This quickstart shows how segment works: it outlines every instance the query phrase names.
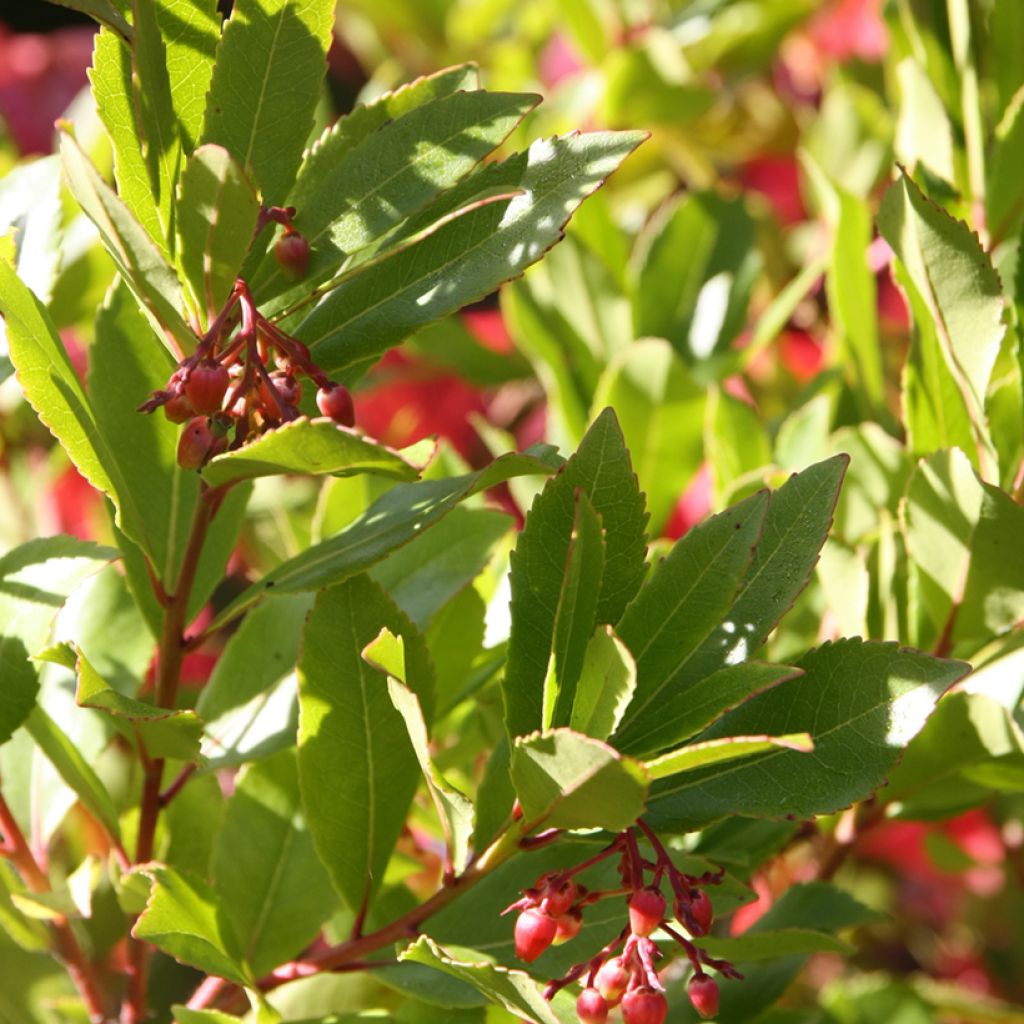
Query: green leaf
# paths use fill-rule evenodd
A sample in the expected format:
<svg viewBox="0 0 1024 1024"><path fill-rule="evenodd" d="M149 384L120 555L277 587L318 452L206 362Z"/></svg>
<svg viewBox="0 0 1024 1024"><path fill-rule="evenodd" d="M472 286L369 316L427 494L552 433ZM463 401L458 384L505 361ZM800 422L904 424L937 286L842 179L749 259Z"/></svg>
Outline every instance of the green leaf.
<svg viewBox="0 0 1024 1024"><path fill-rule="evenodd" d="M51 942L50 933L43 923L28 916L18 909L14 900L27 891L22 881L8 861L4 860L0 864L0 927L7 936L23 949L32 952L40 952L48 950Z"/></svg>
<svg viewBox="0 0 1024 1024"><path fill-rule="evenodd" d="M607 739L617 727L635 691L636 679L636 666L630 652L608 625L594 632L587 646L579 679L576 689L569 725L573 731L601 740Z"/></svg>
<svg viewBox="0 0 1024 1024"><path fill-rule="evenodd" d="M1024 208L1017 178L1014 172L1024 158L1024 86L1017 91L1007 107L996 129L992 153L988 165L988 180L985 194L986 206L986 222L992 236L997 239L1006 238L1019 221Z"/></svg>
<svg viewBox="0 0 1024 1024"><path fill-rule="evenodd" d="M347 258L374 242L463 178L507 136L540 99L536 96L478 91L456 92L426 102L364 136L353 146L347 133L328 135L308 157L288 199L297 210L294 224L310 244L310 266L299 287L291 288L275 259L266 258L252 284L257 293L272 298L286 290L290 299L306 297L314 287L337 273ZM272 313L291 303L287 300L267 306Z"/></svg>
<svg viewBox="0 0 1024 1024"><path fill-rule="evenodd" d="M575 208L615 170L644 137L639 133L595 133L540 140L527 151L477 172L423 213L418 223L408 226L410 232L423 230L483 196L518 192L514 200L477 205L424 237L367 266L326 295L294 332L314 350L314 356L328 374L356 377L384 351L421 327L491 292L497 285L518 275L561 238L562 228Z"/></svg>
<svg viewBox="0 0 1024 1024"><path fill-rule="evenodd" d="M906 162L914 171L921 163L930 172L949 183L956 182L956 175L953 131L948 113L921 63L912 57L906 57L895 67L901 96L894 144L899 160Z"/></svg>
<svg viewBox="0 0 1024 1024"><path fill-rule="evenodd" d="M1010 713L994 700L982 694L957 692L943 699L925 727L910 743L902 760L890 774L888 784L878 796L902 817L946 817L990 800L993 792L1024 792L1024 736Z"/></svg>
<svg viewBox="0 0 1024 1024"><path fill-rule="evenodd" d="M876 317L863 313L877 306L875 278L868 265L866 253L873 234L871 215L862 198L847 191L830 179L811 155L804 151L801 161L809 177L831 233L831 256L826 277L826 287L831 323L841 342L837 357L850 376L854 391L866 414L886 416L884 381Z"/></svg>
<svg viewBox="0 0 1024 1024"><path fill-rule="evenodd" d="M878 215L879 229L903 264L934 320L943 355L970 416L984 471L990 457L986 447L983 409L988 386L1004 332L1002 289L989 257L968 227L928 200L905 174L887 191Z"/></svg>
<svg viewBox="0 0 1024 1024"><path fill-rule="evenodd" d="M495 547L507 534L512 524L509 516L494 509L456 507L433 528L392 553L374 567L370 574L388 593L417 626L424 629L446 603L478 576L490 561Z"/></svg>
<svg viewBox="0 0 1024 1024"><path fill-rule="evenodd" d="M523 832L531 831L542 825L548 828L601 828L619 832L632 824L643 813L648 784L647 774L640 763L621 755L607 744L567 729L557 729L550 732L517 738L512 749L511 777L523 811Z"/></svg>
<svg viewBox="0 0 1024 1024"><path fill-rule="evenodd" d="M295 668L304 620L313 603L313 595L301 594L280 597L251 611L230 638L197 702L197 711L206 721L207 739L202 753L216 766L255 759L281 747L294 745L297 720Z"/></svg>
<svg viewBox="0 0 1024 1024"><path fill-rule="evenodd" d="M177 209L178 261L201 324L205 327L214 319L228 299L251 245L260 207L259 201L251 185L228 151L217 145L203 145L190 155L181 176Z"/></svg>
<svg viewBox="0 0 1024 1024"><path fill-rule="evenodd" d="M855 951L855 947L824 932L805 928L788 928L754 932L730 938L708 936L701 939L700 946L712 956L729 960L733 962L770 960L792 955L828 952L849 955Z"/></svg>
<svg viewBox="0 0 1024 1024"><path fill-rule="evenodd" d="M212 859L213 889L231 928L241 954L254 976L260 977L282 963L300 954L319 932L336 905L336 897L327 874L318 859L302 816L295 752L290 749L245 768L227 805Z"/></svg>
<svg viewBox="0 0 1024 1024"><path fill-rule="evenodd" d="M244 1019L214 1010L192 1010L185 1006L176 1003L171 1008L176 1024L238 1024Z"/></svg>
<svg viewBox="0 0 1024 1024"><path fill-rule="evenodd" d="M65 782L77 795L85 807L103 826L111 837L118 839L120 835L118 813L106 788L89 763L61 729L40 706L35 706L24 723L31 737Z"/></svg>
<svg viewBox="0 0 1024 1024"><path fill-rule="evenodd" d="M139 940L151 942L164 952L181 962L242 985L251 985L255 982L241 962L241 957L214 891L199 879L189 878L168 867L151 864L140 870L153 884L145 909L132 928L132 935Z"/></svg>
<svg viewBox="0 0 1024 1024"><path fill-rule="evenodd" d="M256 477L294 473L347 476L368 473L405 481L416 479L417 470L397 452L326 418L300 418L263 434L240 448L217 456L202 469L202 477L210 487L214 487Z"/></svg>
<svg viewBox="0 0 1024 1024"><path fill-rule="evenodd" d="M0 235L5 235L13 229L15 250L13 257L19 279L45 303L50 302L61 261L62 213L60 198L60 165L58 156L50 156L11 168L0 181Z"/></svg>
<svg viewBox="0 0 1024 1024"><path fill-rule="evenodd" d="M908 485L903 513L908 551L920 576L920 604L931 626L921 643L940 642L945 650L975 649L992 635L1007 631L1024 615L1024 564L1007 554L1015 549L1024 526L1024 511L1004 492L979 480L967 457L957 449L937 453L919 463Z"/></svg>
<svg viewBox="0 0 1024 1024"><path fill-rule="evenodd" d="M697 384L678 355L667 342L659 338L644 338L620 352L607 368L594 394L593 408L611 406L616 410L639 483L647 498L652 535L660 535L677 501L703 462L703 438L706 389Z"/></svg>
<svg viewBox="0 0 1024 1024"><path fill-rule="evenodd" d="M726 352L744 326L752 288L761 263L754 240L754 225L741 200L725 200L715 192L693 193L666 206L649 225L639 241L633 257L633 275L636 289L635 328L638 337L650 336L667 339L688 364L713 363Z"/></svg>
<svg viewBox="0 0 1024 1024"><path fill-rule="evenodd" d="M705 768L653 784L646 820L654 827L688 832L731 814L777 818L792 815L798 818L835 811L867 796L882 783L910 739L919 732L942 693L968 670L964 663L935 659L895 644L846 640L818 647L796 662L805 674L740 705L700 738L810 732L815 748L813 754L777 749L741 761Z"/></svg>
<svg viewBox="0 0 1024 1024"><path fill-rule="evenodd" d="M807 753L813 751L814 745L808 732L777 736L731 736L726 738L694 743L645 762L645 766L652 781L680 774L707 766L727 761L737 760L777 748Z"/></svg>
<svg viewBox="0 0 1024 1024"><path fill-rule="evenodd" d="M557 604L551 646L551 658L543 694L544 709L542 729L568 725L588 645L595 628L597 606L601 592L606 550L601 518L595 510L585 491L577 489L575 493L575 512L560 595Z"/></svg>
<svg viewBox="0 0 1024 1024"><path fill-rule="evenodd" d="M154 201L161 226L161 237L167 240L167 249L174 250L174 198L182 160L182 142L174 109L167 66L167 53L157 17L157 5L148 0L131 0L133 27L132 41L134 100L142 152L148 166Z"/></svg>
<svg viewBox="0 0 1024 1024"><path fill-rule="evenodd" d="M326 67L325 57L333 25L333 0L238 0L224 29L218 49L205 114L202 142L223 145L256 181L266 205L282 205L290 190L310 131Z"/></svg>
<svg viewBox="0 0 1024 1024"><path fill-rule="evenodd" d="M658 564L652 576L626 610L616 630L636 660L637 682L634 698L626 710L615 736L615 745L626 751L650 751L685 737L674 728L674 719L687 713L690 689L707 673L691 664L717 630L733 605L752 558L769 506L768 494L762 491L691 529L673 548L669 556Z"/></svg>
<svg viewBox="0 0 1024 1024"><path fill-rule="evenodd" d="M107 712L117 729L132 740L139 738L149 758L173 758L184 761L198 760L202 723L193 710L170 711L124 696L111 687L99 674L80 649L68 647L71 663L61 660L66 666L75 668L78 679L75 702L80 706Z"/></svg>
<svg viewBox="0 0 1024 1024"><path fill-rule="evenodd" d="M113 0L53 0L53 2L70 9L81 11L94 19L102 25L107 26L115 30L127 40L131 35L131 27L124 18Z"/></svg>
<svg viewBox="0 0 1024 1024"><path fill-rule="evenodd" d="M409 677L429 719L433 711L432 673L423 639L382 590L365 576L356 576L320 594L306 622L299 668L299 775L308 824L318 851L337 889L351 909L358 912L378 889L418 783L419 769L403 720L391 703L384 674L370 667L360 655L385 627L405 641Z"/></svg>
<svg viewBox="0 0 1024 1024"><path fill-rule="evenodd" d="M605 530L604 568L594 621L599 624L615 622L639 587L644 571L644 526L647 518L616 417L610 408L599 415L577 451L534 502L512 557L510 577L512 621L504 686L507 728L511 737L527 733L542 725L544 688L575 518L576 490L586 493Z"/></svg>
<svg viewBox="0 0 1024 1024"><path fill-rule="evenodd" d="M65 134L61 140L61 156L69 186L75 198L98 229L103 243L125 282L132 291L155 331L173 353L175 345L183 353L190 353L196 345L196 336L182 318L183 297L179 281L159 249L125 205L103 180L74 139Z"/></svg>
<svg viewBox="0 0 1024 1024"><path fill-rule="evenodd" d="M422 936L398 956L401 961L417 963L431 967L464 981L515 1016L544 1024L560 1024L567 1019L556 1015L548 1001L544 999L536 982L525 971L511 970L483 961L465 961L454 959L428 937Z"/></svg>
<svg viewBox="0 0 1024 1024"><path fill-rule="evenodd" d="M559 467L560 461L548 447L537 446L522 453L503 456L482 470L459 477L396 485L375 502L356 522L340 533L283 562L260 581L244 592L217 615L211 628L222 626L271 593L298 593L336 583L370 567L438 522L464 499L517 475L549 474Z"/></svg>
<svg viewBox="0 0 1024 1024"><path fill-rule="evenodd" d="M193 150L201 129L209 87L213 73L216 50L221 36L221 21L215 0L155 0L155 13L166 52L166 71L170 89L170 97L181 140L187 153Z"/></svg>
<svg viewBox="0 0 1024 1024"><path fill-rule="evenodd" d="M28 542L0 556L0 680L0 744L4 743L25 720L34 706L39 686L36 666L29 660L46 642L53 619L70 594L87 578L117 555L114 550L65 536L57 536Z"/></svg>
<svg viewBox="0 0 1024 1024"><path fill-rule="evenodd" d="M475 817L473 802L443 777L431 758L429 733L417 695L406 683L405 654L403 640L385 630L362 652L365 660L388 675L388 691L392 704L402 717L418 762L441 821L445 839L446 858L444 867L447 872L461 873L468 864Z"/></svg>
<svg viewBox="0 0 1024 1024"><path fill-rule="evenodd" d="M771 464L772 454L770 439L757 411L749 404L723 390L717 389L709 394L704 441L705 457L710 466L717 498L721 501L740 480Z"/></svg>

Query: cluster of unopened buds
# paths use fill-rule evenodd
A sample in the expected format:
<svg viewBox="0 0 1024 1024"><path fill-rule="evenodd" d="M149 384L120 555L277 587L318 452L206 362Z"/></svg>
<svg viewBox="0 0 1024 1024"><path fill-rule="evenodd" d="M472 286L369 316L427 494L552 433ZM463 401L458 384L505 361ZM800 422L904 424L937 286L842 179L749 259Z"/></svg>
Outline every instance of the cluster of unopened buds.
<svg viewBox="0 0 1024 1024"><path fill-rule="evenodd" d="M628 920L619 935L589 959L573 966L563 977L551 981L543 993L548 1000L566 986L579 982L583 986L576 1003L576 1014L581 1024L604 1024L615 1007L620 1007L624 1024L663 1024L669 1009L656 965L663 955L653 936L662 934L681 946L692 967L687 993L694 1008L704 1019L716 1016L719 1005L718 983L705 971L710 967L726 978L743 978L729 962L713 958L691 940L708 934L713 918L713 908L705 886L721 883L721 872L692 877L676 868L664 846L641 820L638 824L654 850L654 861L643 857L634 828L626 829L598 854L571 868L545 874L503 913L519 911L514 932L516 956L531 964L550 946L569 941L581 931L585 908L603 899L626 897ZM619 856L618 870L622 885L612 890L590 891L574 879L582 872L611 856ZM672 916L661 885L666 881L672 896ZM681 933L675 925L682 925L689 937Z"/></svg>
<svg viewBox="0 0 1024 1024"><path fill-rule="evenodd" d="M177 462L185 469L198 469L220 452L240 447L257 435L298 418L303 376L316 385L316 405L322 415L345 427L354 426L353 402L347 387L329 379L312 358L308 347L261 314L245 281L239 277L229 297L197 345L195 352L181 360L163 389L157 390L138 409L149 414L160 408L172 422L185 424L177 449ZM285 229L273 249L278 262L291 278L301 277L307 269L309 251L307 241L291 227L292 209L265 208L261 222L280 221Z"/></svg>

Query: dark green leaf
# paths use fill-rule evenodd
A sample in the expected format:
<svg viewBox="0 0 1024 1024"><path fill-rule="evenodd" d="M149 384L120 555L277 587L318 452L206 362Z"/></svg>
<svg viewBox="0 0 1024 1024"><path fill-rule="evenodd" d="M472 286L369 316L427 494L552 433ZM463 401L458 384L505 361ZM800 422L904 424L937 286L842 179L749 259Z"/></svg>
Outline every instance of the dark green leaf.
<svg viewBox="0 0 1024 1024"><path fill-rule="evenodd" d="M294 750L285 750L266 760L246 767L239 777L235 791L228 802L212 860L213 889L234 934L242 957L256 977L261 977L275 967L299 954L313 940L337 903L329 878L318 860L311 839L302 819L298 777Z"/></svg>
<svg viewBox="0 0 1024 1024"><path fill-rule="evenodd" d="M152 881L152 889L145 909L134 925L131 933L138 939L150 942L179 961L243 985L255 983L241 962L241 956L213 890L198 879L188 878L168 867L152 864L147 866L140 872Z"/></svg>
<svg viewBox="0 0 1024 1024"><path fill-rule="evenodd" d="M614 413L609 408L597 418L575 454L535 501L512 557L510 578L512 623L504 685L507 727L511 737L522 735L542 726L544 687L575 517L575 496L578 489L587 495L605 530L604 571L594 619L599 624L615 622L639 586L645 569L644 505Z"/></svg>
<svg viewBox="0 0 1024 1024"><path fill-rule="evenodd" d="M563 226L583 198L600 185L643 139L639 133L594 133L537 141L528 152L480 170L425 211L410 231L421 231L473 203L470 209L409 245L367 266L328 294L294 331L313 348L315 357L327 373L355 377L388 348L421 327L489 293L500 283L515 277L559 240ZM517 193L511 201L480 203L480 197Z"/></svg>
<svg viewBox="0 0 1024 1024"><path fill-rule="evenodd" d="M511 775L523 812L523 830L530 831L542 825L549 828L601 828L616 832L627 828L643 813L648 784L647 774L640 764L620 754L606 744L566 729L557 729L551 732L516 738L512 753Z"/></svg>
<svg viewBox="0 0 1024 1024"><path fill-rule="evenodd" d="M616 732L615 744L625 751L651 751L686 737L676 729L676 719L688 715L691 688L705 675L704 666L691 664L721 625L723 617L733 605L761 533L769 503L768 494L762 491L689 531L662 562L623 615L617 633L636 659L637 679L636 692Z"/></svg>
<svg viewBox="0 0 1024 1024"><path fill-rule="evenodd" d="M306 817L318 851L337 889L351 909L358 912L378 889L419 780L419 769L402 717L395 711L388 693L386 676L363 661L361 652L385 628L404 639L409 677L429 721L432 714L432 673L423 639L382 590L365 576L356 576L320 594L306 623L299 669L299 772Z"/></svg>
<svg viewBox="0 0 1024 1024"><path fill-rule="evenodd" d="M207 102L202 142L219 144L230 152L248 174L250 170L266 205L282 204L290 190L309 134L326 67L325 55L330 41L334 10L333 0L237 0L220 41Z"/></svg>
<svg viewBox="0 0 1024 1024"><path fill-rule="evenodd" d="M936 659L890 644L845 640L814 649L796 663L805 674L742 704L700 738L806 731L812 734L814 753L777 750L718 767L714 766L653 784L647 819L653 826L686 832L733 813L772 818L793 815L799 818L835 811L867 796L880 785L910 739L919 732L941 694L968 669L963 663Z"/></svg>

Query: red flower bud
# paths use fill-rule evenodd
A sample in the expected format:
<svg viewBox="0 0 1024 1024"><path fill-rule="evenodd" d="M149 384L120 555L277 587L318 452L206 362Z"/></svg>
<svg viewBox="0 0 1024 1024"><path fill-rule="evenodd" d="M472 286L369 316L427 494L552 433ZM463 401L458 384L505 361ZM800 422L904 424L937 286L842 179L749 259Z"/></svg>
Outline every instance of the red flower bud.
<svg viewBox="0 0 1024 1024"><path fill-rule="evenodd" d="M284 232L274 245L274 255L286 277L293 280L304 278L308 269L310 251L308 241L297 231L291 229Z"/></svg>
<svg viewBox="0 0 1024 1024"><path fill-rule="evenodd" d="M663 1024L668 1012L667 1002L663 994L647 986L641 986L627 992L622 1001L622 1012L624 1024Z"/></svg>
<svg viewBox="0 0 1024 1024"><path fill-rule="evenodd" d="M581 992L576 1003L576 1013L581 1024L605 1024L610 1008L608 1003L596 988L588 987Z"/></svg>
<svg viewBox="0 0 1024 1024"><path fill-rule="evenodd" d="M207 414L215 412L220 409L229 384L229 374L224 366L214 361L204 361L192 368L184 387L186 397L196 413Z"/></svg>
<svg viewBox="0 0 1024 1024"><path fill-rule="evenodd" d="M631 974L621 957L615 957L606 961L597 972L594 981L595 986L603 997L610 1003L614 1005L619 1002L626 990L630 980Z"/></svg>
<svg viewBox="0 0 1024 1024"><path fill-rule="evenodd" d="M705 890L696 890L689 907L690 915L692 919L688 925L692 934L699 936L705 935L709 932L713 919L713 905Z"/></svg>
<svg viewBox="0 0 1024 1024"><path fill-rule="evenodd" d="M717 1015L719 1007L719 990L715 980L705 974L695 975L688 982L688 995L692 1005L699 1015L704 1018L711 1018Z"/></svg>
<svg viewBox="0 0 1024 1024"><path fill-rule="evenodd" d="M199 416L192 419L186 426L179 440L177 452L177 461L182 468L190 470L200 468L204 463L209 455L215 440L206 417Z"/></svg>
<svg viewBox="0 0 1024 1024"><path fill-rule="evenodd" d="M580 932L583 923L582 912L577 908L573 908L555 917L557 928L553 944L560 945L573 939Z"/></svg>
<svg viewBox="0 0 1024 1024"><path fill-rule="evenodd" d="M316 400L317 406L322 415L326 416L341 425L351 427L355 423L354 410L351 395L345 386L338 384L333 384L328 388L320 388L317 393Z"/></svg>
<svg viewBox="0 0 1024 1024"><path fill-rule="evenodd" d="M537 883L541 905L550 913L556 917L567 911L576 900L578 893L576 885L569 879L563 878L556 873L543 876Z"/></svg>
<svg viewBox="0 0 1024 1024"><path fill-rule="evenodd" d="M552 944L557 930L556 919L536 908L530 908L523 911L517 919L514 931L515 950L518 957L531 964Z"/></svg>
<svg viewBox="0 0 1024 1024"><path fill-rule="evenodd" d="M666 907L666 901L660 891L654 888L646 888L635 891L630 898L628 906L631 931L636 935L644 937L649 935L657 928L665 913Z"/></svg>
<svg viewBox="0 0 1024 1024"><path fill-rule="evenodd" d="M168 420L174 423L182 423L186 422L195 415L195 411L191 405L187 397L183 394L179 394L171 397L163 406L164 412Z"/></svg>

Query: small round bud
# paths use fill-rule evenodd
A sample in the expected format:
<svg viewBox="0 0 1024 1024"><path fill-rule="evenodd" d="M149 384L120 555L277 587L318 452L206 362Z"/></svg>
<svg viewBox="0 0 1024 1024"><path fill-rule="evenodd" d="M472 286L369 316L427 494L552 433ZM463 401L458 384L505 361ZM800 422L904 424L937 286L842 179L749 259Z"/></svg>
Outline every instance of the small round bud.
<svg viewBox="0 0 1024 1024"><path fill-rule="evenodd" d="M576 1013L581 1024L605 1024L610 1008L608 1003L597 989L589 986L581 992L576 1003Z"/></svg>
<svg viewBox="0 0 1024 1024"><path fill-rule="evenodd" d="M695 890L695 894L692 899L689 908L690 915L692 919L689 923L690 930L693 935L700 936L706 935L710 930L713 919L713 905L705 890Z"/></svg>
<svg viewBox="0 0 1024 1024"><path fill-rule="evenodd" d="M716 981L706 974L695 974L688 983L688 995L692 1005L699 1015L706 1019L717 1015L719 1007L719 991Z"/></svg>
<svg viewBox="0 0 1024 1024"><path fill-rule="evenodd" d="M190 470L199 469L208 458L214 443L214 438L206 417L199 416L192 419L186 426L180 437L177 452L177 462L182 468Z"/></svg>
<svg viewBox="0 0 1024 1024"><path fill-rule="evenodd" d="M542 905L548 912L557 917L567 911L576 900L578 893L576 885L569 879L562 877L556 873L544 876L537 883L540 893L540 898Z"/></svg>
<svg viewBox="0 0 1024 1024"><path fill-rule="evenodd" d="M276 242L274 248L274 255L285 276L292 280L298 280L306 276L308 268L310 251L308 242L303 235L293 229L287 229Z"/></svg>
<svg viewBox="0 0 1024 1024"><path fill-rule="evenodd" d="M297 406L301 397L302 390L300 382L288 372L275 371L270 374L270 379L274 387L276 404L294 407ZM265 381L260 382L260 394L265 403L269 401L269 387Z"/></svg>
<svg viewBox="0 0 1024 1024"><path fill-rule="evenodd" d="M576 937L582 928L583 921L582 912L577 908L572 908L556 917L556 924L557 928L553 944L560 945Z"/></svg>
<svg viewBox="0 0 1024 1024"><path fill-rule="evenodd" d="M187 397L183 394L178 394L172 396L163 406L164 412L168 420L178 424L186 422L195 415L195 411L191 405Z"/></svg>
<svg viewBox="0 0 1024 1024"><path fill-rule="evenodd" d="M514 931L514 937L516 956L530 964L539 957L553 942L557 929L556 919L536 908L530 908L523 911L517 919Z"/></svg>
<svg viewBox="0 0 1024 1024"><path fill-rule="evenodd" d="M666 908L666 902L664 897L658 889L652 888L645 888L636 891L632 894L628 906L631 931L638 936L649 936L658 926L664 916Z"/></svg>
<svg viewBox="0 0 1024 1024"><path fill-rule="evenodd" d="M663 994L647 986L641 986L627 992L622 1001L622 1013L624 1024L663 1024L668 1012L667 1002Z"/></svg>
<svg viewBox="0 0 1024 1024"><path fill-rule="evenodd" d="M599 969L594 980L594 985L603 997L611 1004L617 1004L627 989L630 980L631 974L621 957L615 957L606 961Z"/></svg>
<svg viewBox="0 0 1024 1024"><path fill-rule="evenodd" d="M328 388L319 388L316 397L317 406L321 414L328 417L340 425L349 427L354 426L355 418L351 395L345 386L338 384L333 384Z"/></svg>
<svg viewBox="0 0 1024 1024"><path fill-rule="evenodd" d="M206 360L193 367L184 386L185 395L196 413L205 414L216 412L221 408L229 383L229 373L223 365L211 360Z"/></svg>

